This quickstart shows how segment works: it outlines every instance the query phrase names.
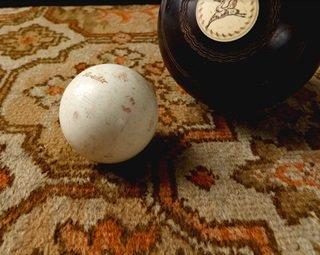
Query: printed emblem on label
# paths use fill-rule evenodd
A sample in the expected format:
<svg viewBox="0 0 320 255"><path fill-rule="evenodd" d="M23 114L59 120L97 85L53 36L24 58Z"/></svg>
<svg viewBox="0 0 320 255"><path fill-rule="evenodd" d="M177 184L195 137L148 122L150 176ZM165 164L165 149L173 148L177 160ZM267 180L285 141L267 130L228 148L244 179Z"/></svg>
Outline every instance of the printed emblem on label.
<svg viewBox="0 0 320 255"><path fill-rule="evenodd" d="M249 32L257 21L259 10L259 0L198 0L196 8L196 16L197 22L202 32L211 39L222 42L230 42L241 38Z"/></svg>

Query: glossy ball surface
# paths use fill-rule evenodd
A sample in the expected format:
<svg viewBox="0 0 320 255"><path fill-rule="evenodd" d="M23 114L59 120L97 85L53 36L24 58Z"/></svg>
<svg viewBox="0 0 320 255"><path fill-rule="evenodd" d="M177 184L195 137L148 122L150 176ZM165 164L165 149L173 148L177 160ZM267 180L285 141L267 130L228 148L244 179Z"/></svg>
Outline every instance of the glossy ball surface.
<svg viewBox="0 0 320 255"><path fill-rule="evenodd" d="M320 2L312 0L226 0L221 1L209 0L163 0L161 4L158 25L159 46L166 66L179 85L183 86L189 93L216 109L223 112L245 112L263 108L274 104L288 97L308 82L319 66L320 58L320 40L317 31L319 22Z"/></svg>

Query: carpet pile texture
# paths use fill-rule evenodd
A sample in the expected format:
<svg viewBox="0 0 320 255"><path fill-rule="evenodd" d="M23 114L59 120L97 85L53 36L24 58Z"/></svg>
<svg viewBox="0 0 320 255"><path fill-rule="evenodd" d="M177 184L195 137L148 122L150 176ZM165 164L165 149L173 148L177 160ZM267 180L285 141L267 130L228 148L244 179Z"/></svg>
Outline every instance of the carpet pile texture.
<svg viewBox="0 0 320 255"><path fill-rule="evenodd" d="M13 9L0 9L0 225L0 254L118 254L265 254L305 254L316 255L320 252L320 71L316 74L304 88L274 109L267 111L265 117L250 122L224 118L194 99L176 84L164 66L157 44L157 25L158 5L126 6L44 7ZM59 127L58 112L60 98L65 88L75 75L90 66L102 63L116 63L135 69L155 87L159 103L159 123L156 135L146 150L130 161L114 165L95 164L78 155L66 142Z"/></svg>

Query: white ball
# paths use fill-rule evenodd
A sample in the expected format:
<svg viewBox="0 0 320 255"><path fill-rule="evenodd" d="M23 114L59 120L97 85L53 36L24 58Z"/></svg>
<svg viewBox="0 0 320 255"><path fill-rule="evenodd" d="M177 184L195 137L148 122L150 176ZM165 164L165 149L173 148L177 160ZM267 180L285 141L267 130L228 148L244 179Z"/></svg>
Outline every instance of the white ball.
<svg viewBox="0 0 320 255"><path fill-rule="evenodd" d="M60 123L64 136L72 147L81 154L90 160L103 163L115 163L127 160L134 156L143 150L150 141L155 133L158 120L158 110L156 96L153 89L141 75L134 71L126 67L113 64L104 64L91 67L85 70L76 76L67 87L62 97L60 105L59 114Z"/></svg>

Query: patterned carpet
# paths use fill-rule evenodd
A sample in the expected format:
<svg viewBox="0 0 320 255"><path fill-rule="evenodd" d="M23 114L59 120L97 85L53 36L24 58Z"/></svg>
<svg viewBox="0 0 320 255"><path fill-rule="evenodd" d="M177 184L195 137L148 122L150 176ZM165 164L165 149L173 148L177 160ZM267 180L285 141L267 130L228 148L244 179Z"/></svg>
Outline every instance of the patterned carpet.
<svg viewBox="0 0 320 255"><path fill-rule="evenodd" d="M255 121L237 121L219 116L186 94L172 79L165 68L158 50L156 27L158 6L86 7L0 9L0 98L1 110L0 161L0 254L152 254L311 254L320 254L320 71L315 76L306 87L276 108L266 112L266 116ZM114 165L94 164L79 156L68 146L59 128L58 115L59 100L64 89L74 76L85 68L99 63L118 63L135 69L155 86L159 102L160 120L157 133L149 147L137 157L125 163Z"/></svg>

